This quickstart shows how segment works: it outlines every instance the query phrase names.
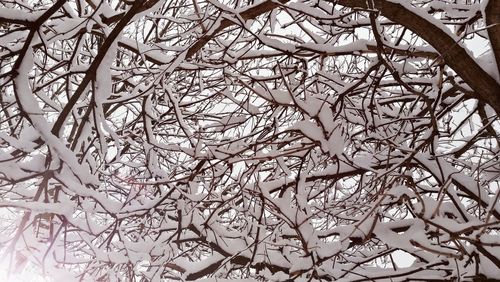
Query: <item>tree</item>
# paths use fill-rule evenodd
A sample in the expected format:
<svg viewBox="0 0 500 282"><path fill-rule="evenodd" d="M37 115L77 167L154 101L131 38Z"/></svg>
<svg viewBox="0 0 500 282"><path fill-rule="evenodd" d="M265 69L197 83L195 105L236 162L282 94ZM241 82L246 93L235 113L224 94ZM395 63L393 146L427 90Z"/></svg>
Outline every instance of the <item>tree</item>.
<svg viewBox="0 0 500 282"><path fill-rule="evenodd" d="M0 249L4 264L15 272L30 264L51 277L75 277L83 281L107 281L117 278L124 281L192 280L201 278L252 279L268 281L371 281L380 279L407 280L475 280L500 278L500 123L498 117L500 110L500 1L490 0L274 0L239 1L201 0L107 0L5 0L0 2L0 196ZM400 256L410 261L403 266Z"/></svg>

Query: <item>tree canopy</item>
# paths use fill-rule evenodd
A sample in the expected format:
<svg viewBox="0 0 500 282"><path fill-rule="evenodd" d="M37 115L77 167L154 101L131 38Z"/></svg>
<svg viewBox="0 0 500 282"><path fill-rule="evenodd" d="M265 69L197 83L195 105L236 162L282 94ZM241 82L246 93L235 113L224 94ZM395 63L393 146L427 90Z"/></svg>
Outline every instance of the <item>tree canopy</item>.
<svg viewBox="0 0 500 282"><path fill-rule="evenodd" d="M31 267L50 278L86 281L162 281L208 279L246 279L264 281L403 281L481 280L500 278L500 75L500 0L53 0L1 0L0 7L0 263L12 273Z"/></svg>

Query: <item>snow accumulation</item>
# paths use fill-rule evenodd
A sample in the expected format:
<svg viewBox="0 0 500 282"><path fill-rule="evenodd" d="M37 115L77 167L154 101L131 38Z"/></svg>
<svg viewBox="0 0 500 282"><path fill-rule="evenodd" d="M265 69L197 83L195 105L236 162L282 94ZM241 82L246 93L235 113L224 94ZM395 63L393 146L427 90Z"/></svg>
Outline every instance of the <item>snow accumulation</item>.
<svg viewBox="0 0 500 282"><path fill-rule="evenodd" d="M497 27L486 25L486 18L497 15L494 1L439 0L309 1L224 1L220 0L138 1L13 1L0 2L0 277L30 281L192 281L384 281L497 279L500 275L500 128L498 99L486 95L500 88L492 36ZM444 35L432 41L410 23L404 23L404 15L416 16L430 27L429 33ZM441 41L454 45L470 66L455 63L442 48ZM401 22L393 23L387 13L400 16Z"/></svg>

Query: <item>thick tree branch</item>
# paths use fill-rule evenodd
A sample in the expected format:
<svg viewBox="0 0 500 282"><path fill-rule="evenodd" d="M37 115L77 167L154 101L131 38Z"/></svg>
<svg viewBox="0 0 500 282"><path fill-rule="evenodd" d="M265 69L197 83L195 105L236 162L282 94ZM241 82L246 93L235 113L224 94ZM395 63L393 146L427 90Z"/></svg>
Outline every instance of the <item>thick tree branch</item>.
<svg viewBox="0 0 500 282"><path fill-rule="evenodd" d="M486 23L488 27L488 32L490 43L492 47L496 62L498 73L500 66L500 1L496 0L489 0L485 10Z"/></svg>
<svg viewBox="0 0 500 282"><path fill-rule="evenodd" d="M191 58L195 54L212 39L220 32L226 28L235 24L234 22L224 18L221 22L218 28L211 32L205 34L196 41L189 49L187 53L186 58ZM256 17L272 10L278 7L279 5L278 3L271 1L264 1L259 4L249 8L239 14L245 20L252 19ZM283 4L289 2L289 0L278 0L279 3Z"/></svg>
<svg viewBox="0 0 500 282"><path fill-rule="evenodd" d="M379 10L383 16L409 29L432 45L441 55L446 63L472 88L477 95L477 98L487 103L493 107L497 113L500 113L500 84L478 65L476 61L448 34L427 19L399 4L384 0L373 0L375 9ZM362 0L338 0L337 3L347 7L368 9L368 1ZM491 4L496 6L499 5L498 1L490 1L497 4Z"/></svg>
<svg viewBox="0 0 500 282"><path fill-rule="evenodd" d="M56 121L52 129L52 133L59 137L60 131L66 120L71 110L76 104L81 96L85 91L90 81L92 81L95 77L96 71L110 48L122 31L136 14L142 11L144 6L152 6L159 0L153 0L148 2L136 1L133 5L118 23L117 25L111 32L104 42L97 55L87 71L85 76L73 95L71 97Z"/></svg>

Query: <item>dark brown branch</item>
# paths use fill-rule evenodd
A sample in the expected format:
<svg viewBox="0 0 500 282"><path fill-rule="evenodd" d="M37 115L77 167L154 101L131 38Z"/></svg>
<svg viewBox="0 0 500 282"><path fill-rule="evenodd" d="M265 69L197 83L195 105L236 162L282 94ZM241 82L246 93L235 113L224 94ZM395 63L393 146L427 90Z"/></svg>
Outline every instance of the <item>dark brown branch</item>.
<svg viewBox="0 0 500 282"><path fill-rule="evenodd" d="M205 34L196 41L189 49L187 53L186 58L191 58L195 54L212 39L220 32L226 28L235 24L234 22L226 19L221 21L220 26L210 33ZM252 19L276 8L280 5L271 1L265 1L240 13L241 18L245 20ZM289 2L289 0L277 0L282 4Z"/></svg>
<svg viewBox="0 0 500 282"><path fill-rule="evenodd" d="M495 58L498 72L500 68L500 1L496 0L489 0L485 10L486 23L488 27L487 29L488 31L489 39Z"/></svg>
<svg viewBox="0 0 500 282"><path fill-rule="evenodd" d="M432 45L441 55L446 63L473 89L476 94L478 99L484 101L493 107L500 114L500 86L497 81L493 78L483 69L475 61L451 36L431 22L414 12L399 4L383 0L373 0L376 9L380 11L383 16L409 29ZM338 3L346 7L368 9L367 1L363 0L339 0ZM499 4L498 1L490 1L495 3Z"/></svg>
<svg viewBox="0 0 500 282"><path fill-rule="evenodd" d="M74 107L84 92L90 82L95 79L96 71L110 48L116 39L121 33L123 29L127 26L129 22L138 12L142 11L144 6L152 6L159 0L152 0L147 2L135 1L133 5L121 19L104 42L96 57L88 69L85 76L73 95L71 97L66 105L63 109L55 123L52 129L52 133L59 137L60 131L73 107Z"/></svg>

